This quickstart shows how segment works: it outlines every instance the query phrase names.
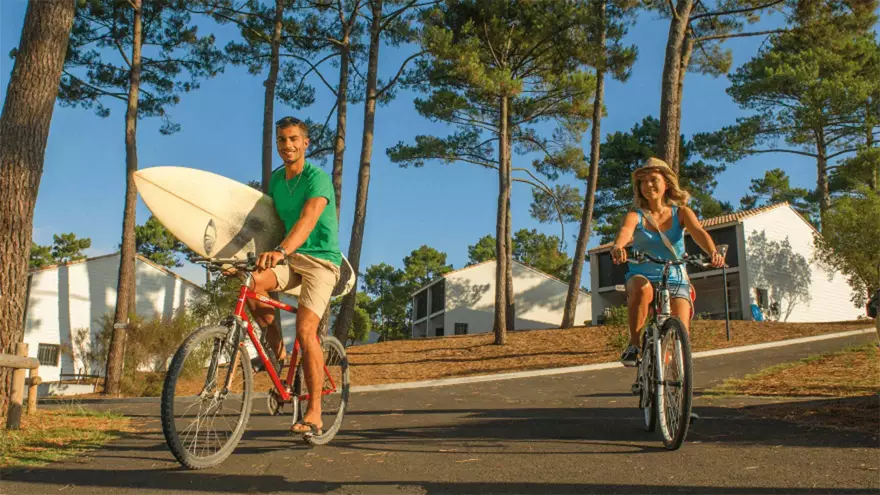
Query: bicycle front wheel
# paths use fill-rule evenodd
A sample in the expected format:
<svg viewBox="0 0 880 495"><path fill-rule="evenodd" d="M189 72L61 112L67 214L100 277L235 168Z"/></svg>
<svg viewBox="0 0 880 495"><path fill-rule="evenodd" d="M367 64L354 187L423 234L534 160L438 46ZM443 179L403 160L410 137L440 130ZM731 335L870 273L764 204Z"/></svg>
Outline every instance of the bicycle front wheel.
<svg viewBox="0 0 880 495"><path fill-rule="evenodd" d="M323 430L321 435L305 435L304 439L311 445L323 445L329 443L340 430L349 398L350 383L348 359L343 344L333 336L325 336L322 340L322 348L325 366L323 374L323 385L321 391L307 391L304 385L306 382L302 362L298 365L296 378L298 382L302 384L303 393L309 392L309 397L301 402L298 416L303 417L310 400L321 400ZM300 419L294 416L294 421Z"/></svg>
<svg viewBox="0 0 880 495"><path fill-rule="evenodd" d="M653 345L646 339L646 345L643 345L643 355L639 364L638 379L637 377L640 394L640 406L642 410L644 418L644 428L646 432L655 432L657 418L656 407L656 398L654 356Z"/></svg>
<svg viewBox="0 0 880 495"><path fill-rule="evenodd" d="M660 404L658 408L661 436L666 449L673 450L680 448L688 432L692 403L692 359L688 333L680 319L671 317L664 325L661 334L659 365L662 369L663 384L660 388L663 393L658 395Z"/></svg>
<svg viewBox="0 0 880 495"><path fill-rule="evenodd" d="M237 445L246 427L252 404L252 371L246 348L230 337L230 328L223 326L209 326L197 329L184 341L172 360L164 384L161 405L161 421L166 442L175 458L183 465L191 469L201 469L217 465L227 458Z"/></svg>

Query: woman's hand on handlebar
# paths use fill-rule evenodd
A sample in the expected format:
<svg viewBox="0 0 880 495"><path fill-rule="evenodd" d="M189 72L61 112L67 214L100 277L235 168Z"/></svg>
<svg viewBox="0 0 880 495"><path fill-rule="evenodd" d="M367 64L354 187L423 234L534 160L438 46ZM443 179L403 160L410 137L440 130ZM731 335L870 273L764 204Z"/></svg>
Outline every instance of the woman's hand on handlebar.
<svg viewBox="0 0 880 495"><path fill-rule="evenodd" d="M724 257L718 251L714 251L711 255L709 261L711 265L716 268L720 268L724 267L725 261Z"/></svg>
<svg viewBox="0 0 880 495"><path fill-rule="evenodd" d="M625 247L614 245L611 249L611 254L612 260L614 264L621 264L627 262L627 252Z"/></svg>

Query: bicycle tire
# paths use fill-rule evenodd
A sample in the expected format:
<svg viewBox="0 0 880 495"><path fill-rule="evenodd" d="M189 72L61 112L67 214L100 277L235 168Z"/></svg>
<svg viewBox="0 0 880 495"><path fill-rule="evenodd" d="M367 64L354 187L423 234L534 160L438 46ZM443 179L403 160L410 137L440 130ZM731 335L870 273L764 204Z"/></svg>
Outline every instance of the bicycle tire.
<svg viewBox="0 0 880 495"><path fill-rule="evenodd" d="M646 404L642 409L644 420L644 428L646 432L655 432L657 420L656 407L656 396L653 384L654 371L653 358L654 351L652 346L647 344L643 346L643 356L639 366L640 392L642 396L639 404ZM645 343L650 342L645 338Z"/></svg>
<svg viewBox="0 0 880 495"><path fill-rule="evenodd" d="M676 317L672 317L664 323L661 333L661 352L664 357L662 365L666 366L670 360L666 358L668 352L667 343L672 343L673 361L677 363L676 380L671 379L666 368L663 374L665 382L679 382L680 386L672 388L667 384L662 387L663 395L658 401L658 410L661 438L667 450L676 450L681 447L686 437L689 427L692 404L693 381L692 374L692 360L690 347L689 336L682 321ZM676 397L671 398L667 392L678 388L678 408L673 407Z"/></svg>
<svg viewBox="0 0 880 495"><path fill-rule="evenodd" d="M228 341L229 328L224 326L206 326L195 330L179 347L172 360L165 379L161 401L161 422L166 443L177 461L182 465L190 469L202 469L215 466L223 462L234 450L246 428L252 406L253 375L246 348ZM175 418L176 389L183 372L187 357L209 339L214 339L214 349L208 370L215 366L214 357L218 351L231 350L235 356L234 346L238 348L236 361L241 364L242 382L241 398L242 406L231 432L216 453L201 457L188 449L177 430ZM214 411L211 427L216 419L219 408ZM219 441L219 435L215 434L215 438ZM216 401L208 406L213 407ZM197 428L196 437L199 433Z"/></svg>
<svg viewBox="0 0 880 495"><path fill-rule="evenodd" d="M322 407L322 419L332 417L332 422L328 425L325 420L321 436L306 434L302 436L309 445L324 445L330 442L340 430L348 403L350 387L349 364L344 347L339 340L331 336L325 336L322 340L322 347L325 363L329 368L338 366L339 368L336 386L339 396L339 404L334 414L327 414L327 408ZM304 416L309 400L299 401L298 408L293 409L299 413L294 416L295 422ZM305 378L301 361L296 368L296 379L305 391ZM326 396L322 395L322 400L335 394ZM322 406L326 405L322 402Z"/></svg>

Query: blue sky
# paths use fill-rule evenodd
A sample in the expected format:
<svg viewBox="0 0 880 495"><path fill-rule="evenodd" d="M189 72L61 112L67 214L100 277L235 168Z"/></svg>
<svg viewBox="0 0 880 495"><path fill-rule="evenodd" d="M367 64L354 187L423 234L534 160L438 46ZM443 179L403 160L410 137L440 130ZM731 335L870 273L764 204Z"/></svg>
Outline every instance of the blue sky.
<svg viewBox="0 0 880 495"><path fill-rule="evenodd" d="M497 175L469 164L443 165L435 162L419 169L401 169L389 161L384 150L400 141L411 142L416 134L447 133L450 128L423 120L413 108L414 93L404 91L391 103L378 109L366 230L361 267L383 262L402 267L402 258L424 243L447 253L449 262L457 268L467 263L467 246L495 229ZM55 107L34 220L34 241L43 244L51 243L53 233L72 232L92 239L91 256L115 251L120 241L125 182L124 104L113 102L109 118L99 118L91 110ZM245 182L260 177L263 76L250 76L243 68L231 66L215 79L202 81L201 89L182 96L181 103L168 109L173 120L182 125L182 131L171 136L159 135L159 119L140 120L138 127L139 168L163 165L185 166L207 170ZM627 130L648 115L657 116L668 22L645 12L630 31L627 42L638 45L639 57L627 84L609 80L606 91L607 116L601 123L603 134ZM727 94L728 79L689 74L685 83L682 126L684 135L714 130L744 115ZM737 204L752 179L777 166L788 172L794 186L815 188L815 165L810 159L787 154L750 157L729 167L718 179L717 198ZM361 104L349 104L340 233L342 250L347 253L356 185L363 116ZM0 98L5 98L12 63L7 53L18 45L27 2L23 0L0 0ZM558 236L559 225L538 223L529 216L530 190L523 184L515 184L512 199L513 229L532 228ZM276 118L290 114L322 121L332 106L332 95L315 80L318 101L311 107L297 112L276 102ZM382 48L379 77L389 78L410 50ZM762 38L729 40L734 53L734 67L746 62L757 50ZM204 277L199 267L187 266L176 271L199 283ZM205 25L225 44L235 30ZM576 224L565 226L569 253L573 255ZM146 221L150 213L139 199L138 224ZM589 265L585 267L581 285L589 287ZM572 178L563 178L559 183L576 183ZM583 147L588 151L588 132Z"/></svg>

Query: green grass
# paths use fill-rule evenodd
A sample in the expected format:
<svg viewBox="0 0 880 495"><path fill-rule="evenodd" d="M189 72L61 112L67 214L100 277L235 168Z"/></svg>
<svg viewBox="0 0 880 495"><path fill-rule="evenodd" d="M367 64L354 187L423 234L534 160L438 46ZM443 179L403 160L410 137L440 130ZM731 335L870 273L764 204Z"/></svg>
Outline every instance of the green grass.
<svg viewBox="0 0 880 495"><path fill-rule="evenodd" d="M35 467L62 460L81 453L100 447L121 435L129 425L129 419L117 413L87 409L77 405L62 409L42 410L33 415L22 415L21 431L0 431L0 467Z"/></svg>

